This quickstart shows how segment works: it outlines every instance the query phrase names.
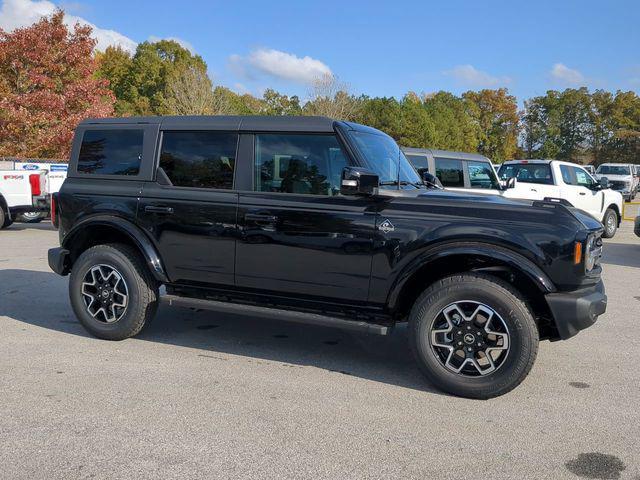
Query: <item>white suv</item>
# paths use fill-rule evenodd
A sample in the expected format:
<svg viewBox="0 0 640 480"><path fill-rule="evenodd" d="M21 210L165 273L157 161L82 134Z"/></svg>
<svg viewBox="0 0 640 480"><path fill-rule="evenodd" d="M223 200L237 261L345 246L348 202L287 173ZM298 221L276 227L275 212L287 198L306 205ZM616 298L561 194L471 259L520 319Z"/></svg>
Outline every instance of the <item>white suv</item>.
<svg viewBox="0 0 640 480"><path fill-rule="evenodd" d="M504 162L500 168L499 175L500 179L516 178L516 187L500 192L506 197L536 200L553 199L565 200L575 207L585 211L604 224L605 229L604 236L610 238L614 236L620 224L623 201L622 195L618 192L608 188L608 180L602 177L599 183L583 167L572 163L554 160L518 160Z"/></svg>

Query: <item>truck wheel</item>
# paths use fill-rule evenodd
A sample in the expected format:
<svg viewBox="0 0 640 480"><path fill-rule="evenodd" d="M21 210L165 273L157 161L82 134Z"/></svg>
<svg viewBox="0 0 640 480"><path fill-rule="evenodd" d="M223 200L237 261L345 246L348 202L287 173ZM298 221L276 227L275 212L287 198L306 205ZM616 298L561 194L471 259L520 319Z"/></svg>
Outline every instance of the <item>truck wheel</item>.
<svg viewBox="0 0 640 480"><path fill-rule="evenodd" d="M531 370L537 354L539 339L538 331L533 317L523 298L507 283L492 276L470 273L448 277L438 281L425 290L415 303L411 311L409 321L409 340L420 370L437 387L454 395L471 398L486 399L505 394L520 384Z"/></svg>
<svg viewBox="0 0 640 480"><path fill-rule="evenodd" d="M10 217L7 211L3 208L2 204L0 204L0 229L3 229L11 225L13 222Z"/></svg>
<svg viewBox="0 0 640 480"><path fill-rule="evenodd" d="M605 213L603 220L604 230L603 237L608 238L613 238L617 230L618 226L618 216L616 212L612 209L608 208Z"/></svg>
<svg viewBox="0 0 640 480"><path fill-rule="evenodd" d="M17 216L16 221L24 223L39 223L45 218L45 214L42 212L35 211L33 212L26 212L21 214Z"/></svg>
<svg viewBox="0 0 640 480"><path fill-rule="evenodd" d="M136 250L130 246L119 244L107 244L92 247L81 254L72 267L69 284L69 294L73 310L79 320L88 331L97 337L108 340L122 340L133 336L140 332L144 325L151 320L155 313L158 301L158 285L146 265Z"/></svg>

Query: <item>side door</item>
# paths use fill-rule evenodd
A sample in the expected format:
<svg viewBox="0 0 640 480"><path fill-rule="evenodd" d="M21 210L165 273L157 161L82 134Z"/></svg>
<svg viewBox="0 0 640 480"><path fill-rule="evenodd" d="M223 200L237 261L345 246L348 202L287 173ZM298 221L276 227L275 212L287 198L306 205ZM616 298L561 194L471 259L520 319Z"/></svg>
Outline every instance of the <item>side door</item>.
<svg viewBox="0 0 640 480"><path fill-rule="evenodd" d="M472 160L465 160L464 164L466 168L469 181L469 191L476 193L497 194L501 194L500 186L495 171L489 162Z"/></svg>
<svg viewBox="0 0 640 480"><path fill-rule="evenodd" d="M237 223L238 194L234 189L235 162L239 135L235 132L204 130L172 130L161 132L157 173L155 180L144 185L138 212L139 221L155 241L170 279L173 283L228 286L234 284L234 264Z"/></svg>
<svg viewBox="0 0 640 480"><path fill-rule="evenodd" d="M346 303L367 301L371 268L373 241L376 217L375 202L372 198L339 195L342 168L352 163L335 134L255 133L254 140L252 178L247 186L249 191L240 191L238 218L240 232L236 258L236 283L238 287L287 296L322 297Z"/></svg>
<svg viewBox="0 0 640 480"><path fill-rule="evenodd" d="M561 164L560 169L562 181L564 185L561 189L562 198L566 199L574 206L585 211L597 219L601 220L601 210L603 206L604 193L602 191L593 189L593 186L596 182L583 168L574 166Z"/></svg>

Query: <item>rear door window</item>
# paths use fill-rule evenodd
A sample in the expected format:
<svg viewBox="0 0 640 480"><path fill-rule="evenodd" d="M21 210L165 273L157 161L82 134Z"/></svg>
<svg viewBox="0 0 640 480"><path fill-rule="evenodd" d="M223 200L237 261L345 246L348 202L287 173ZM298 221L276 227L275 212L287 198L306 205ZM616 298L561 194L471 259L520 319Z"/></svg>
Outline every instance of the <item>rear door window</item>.
<svg viewBox="0 0 640 480"><path fill-rule="evenodd" d="M182 187L224 189L233 189L233 182L238 135L234 133L207 131L164 131L162 137L162 147L160 159L160 166L167 175L173 185Z"/></svg>
<svg viewBox="0 0 640 480"><path fill-rule="evenodd" d="M139 175L143 151L144 129L107 129L97 130L86 130L83 135L76 172L84 174L134 176Z"/></svg>
<svg viewBox="0 0 640 480"><path fill-rule="evenodd" d="M436 176L440 181L444 187L464 187L464 181L463 164L462 160L457 159L439 158L435 157L435 162Z"/></svg>

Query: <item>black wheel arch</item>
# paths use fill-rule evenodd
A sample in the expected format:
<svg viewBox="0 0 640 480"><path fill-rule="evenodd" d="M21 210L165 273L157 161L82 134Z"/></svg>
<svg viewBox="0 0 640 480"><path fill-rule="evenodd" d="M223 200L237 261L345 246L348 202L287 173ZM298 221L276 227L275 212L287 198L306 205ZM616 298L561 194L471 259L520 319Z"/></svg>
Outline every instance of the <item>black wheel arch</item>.
<svg viewBox="0 0 640 480"><path fill-rule="evenodd" d="M406 317L416 299L429 285L447 276L468 272L486 273L507 280L519 290L529 303L540 323L541 337L555 337L555 326L552 322L546 323L551 317L545 295L558 291L550 278L532 261L519 253L504 247L480 242L461 242L459 243L448 243L426 251L408 268L400 275L389 293L386 308L398 322Z"/></svg>
<svg viewBox="0 0 640 480"><path fill-rule="evenodd" d="M123 243L131 245L141 254L155 279L163 284L169 282L163 263L157 248L151 239L144 231L127 219L106 215L96 215L84 219L73 226L61 241L61 246L70 251L66 269L70 270L76 259L87 249L99 244L110 243Z"/></svg>

